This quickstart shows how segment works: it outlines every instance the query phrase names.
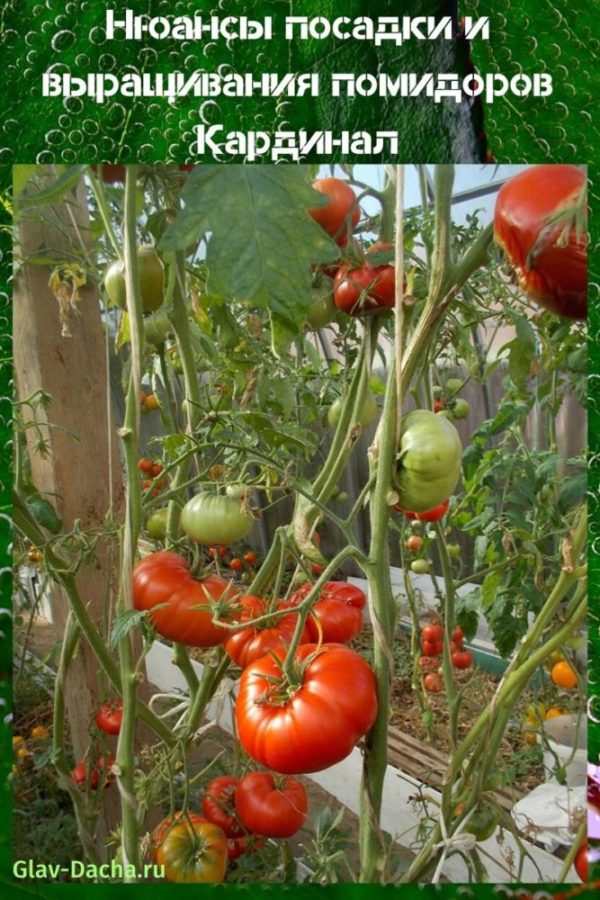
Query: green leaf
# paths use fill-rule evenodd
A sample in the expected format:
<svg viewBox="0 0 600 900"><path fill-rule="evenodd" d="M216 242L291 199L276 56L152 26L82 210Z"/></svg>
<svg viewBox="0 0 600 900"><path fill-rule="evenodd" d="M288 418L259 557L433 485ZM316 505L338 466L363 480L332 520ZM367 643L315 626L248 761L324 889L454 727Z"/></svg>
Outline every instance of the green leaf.
<svg viewBox="0 0 600 900"><path fill-rule="evenodd" d="M258 308L267 309L293 333L297 334L311 301L311 264L334 261L339 252L335 244L306 212L315 202L315 192L311 189L301 168L292 166L234 166L208 165L197 167L187 179L183 193L184 207L161 241L160 250L180 250L205 235L210 235L206 259L208 271L207 289Z"/></svg>
<svg viewBox="0 0 600 900"><path fill-rule="evenodd" d="M485 578L481 588L482 604L484 609L488 609L494 604L500 583L501 579L501 576L499 572L490 572Z"/></svg>
<svg viewBox="0 0 600 900"><path fill-rule="evenodd" d="M474 638L477 630L479 619L479 612L481 605L481 588L478 587L464 595L457 595L455 603L455 611L457 623L462 629L467 639L470 640Z"/></svg>
<svg viewBox="0 0 600 900"><path fill-rule="evenodd" d="M536 354L536 344L534 332L526 317L516 315L512 317L516 330L516 337L504 347L509 349L509 374L515 384L521 389L525 388L531 374L532 362Z"/></svg>
<svg viewBox="0 0 600 900"><path fill-rule="evenodd" d="M29 180L31 176L35 175L38 171L38 166L34 165L28 165L20 164L14 166L12 171L13 175L13 195L15 200L19 197ZM51 263L54 265L55 261Z"/></svg>
<svg viewBox="0 0 600 900"><path fill-rule="evenodd" d="M139 625L148 615L148 611L128 610L115 619L110 637L110 645L114 650L120 642L131 630Z"/></svg>
<svg viewBox="0 0 600 900"><path fill-rule="evenodd" d="M66 192L74 188L87 168L85 165L76 165L69 168L60 175L58 179L48 186L37 192L20 198L20 205L24 208L28 207L54 203L60 200Z"/></svg>
<svg viewBox="0 0 600 900"><path fill-rule="evenodd" d="M588 483L587 472L583 471L576 474L560 486L557 503L561 514L565 514L571 509L581 503L585 499L588 488Z"/></svg>

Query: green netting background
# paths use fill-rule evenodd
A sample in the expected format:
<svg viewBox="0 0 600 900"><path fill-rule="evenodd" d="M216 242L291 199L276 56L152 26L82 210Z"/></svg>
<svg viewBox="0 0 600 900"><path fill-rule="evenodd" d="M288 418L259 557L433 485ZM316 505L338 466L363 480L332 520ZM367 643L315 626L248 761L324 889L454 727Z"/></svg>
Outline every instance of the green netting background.
<svg viewBox="0 0 600 900"><path fill-rule="evenodd" d="M305 99L232 99L203 103L190 97L171 106L165 101L113 99L101 107L91 99L43 100L40 75L52 65L73 73L134 71L147 72L197 69L245 72L319 71L325 84L329 72L468 71L466 48L442 42L411 42L399 48L390 43L377 49L362 43L307 42L219 43L204 47L176 42L129 44L119 40L107 44L103 29L105 3L56 0L6 0L0 5L3 89L1 102L4 134L0 139L0 176L3 198L7 200L13 163L206 161L190 155L193 125L222 123L226 129L261 129L398 130L401 135L399 159L385 162L479 162L485 151L478 106L465 116L451 105L437 106L428 101ZM599 128L593 116L600 90L600 0L578 0L568 4L541 0L471 0L458 3L458 15L490 16L491 40L472 43L473 61L482 73L550 72L554 81L554 93L548 98L501 98L483 110L490 151L498 162L575 162L589 165L592 211L597 214L597 164ZM276 30L284 15L442 15L457 12L453 0L346 0L342 7L332 0L231 1L133 0L125 5L139 13L274 16ZM595 544L600 538L597 455L600 443L600 410L596 387L600 364L597 346L598 320L597 223L591 216L590 317L590 473L592 602L590 617L590 693L600 702L599 562ZM0 738L2 742L0 861L5 890L43 897L63 897L85 889L97 896L121 896L137 889L112 885L15 885L10 878L10 720L10 618L0 609ZM0 230L0 516L2 607L9 607L10 597L10 385L10 231ZM303 897L373 896L374 889L363 886L255 886L250 888L227 886L194 888L208 896L251 890L256 894L284 892ZM494 886L461 887L403 886L406 897L430 893L446 897L495 896ZM193 889L180 886L144 885L144 895L165 896ZM590 756L597 762L600 752L600 728L591 729ZM7 225L10 216L4 202L0 214ZM376 888L375 893L382 896L395 888ZM551 893L562 889L547 884Z"/></svg>

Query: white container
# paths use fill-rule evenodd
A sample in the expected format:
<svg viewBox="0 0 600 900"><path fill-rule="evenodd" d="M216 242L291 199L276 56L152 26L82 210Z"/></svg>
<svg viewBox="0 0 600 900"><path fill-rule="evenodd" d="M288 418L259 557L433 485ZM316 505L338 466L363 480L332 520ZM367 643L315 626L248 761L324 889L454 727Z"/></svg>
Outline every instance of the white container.
<svg viewBox="0 0 600 900"><path fill-rule="evenodd" d="M566 786L585 785L587 780L587 721L585 717L565 715L556 717L543 723L547 741L547 747L544 751L544 764L547 774L547 781L554 784L558 781L554 773L558 764L565 769Z"/></svg>

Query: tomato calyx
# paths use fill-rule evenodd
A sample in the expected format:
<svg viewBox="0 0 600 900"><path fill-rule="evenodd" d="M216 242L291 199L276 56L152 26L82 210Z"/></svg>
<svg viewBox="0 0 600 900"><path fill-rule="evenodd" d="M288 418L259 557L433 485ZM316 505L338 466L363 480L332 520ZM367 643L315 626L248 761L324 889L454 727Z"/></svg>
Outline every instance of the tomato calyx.
<svg viewBox="0 0 600 900"><path fill-rule="evenodd" d="M306 671L318 656L325 652L325 648L317 645L316 649L301 660L294 655L293 659L287 660L275 651L270 651L268 655L272 657L282 675L272 676L267 674L263 676L268 686L262 695L255 700L256 704L260 706L283 707L287 705L293 697L302 687L304 683Z"/></svg>

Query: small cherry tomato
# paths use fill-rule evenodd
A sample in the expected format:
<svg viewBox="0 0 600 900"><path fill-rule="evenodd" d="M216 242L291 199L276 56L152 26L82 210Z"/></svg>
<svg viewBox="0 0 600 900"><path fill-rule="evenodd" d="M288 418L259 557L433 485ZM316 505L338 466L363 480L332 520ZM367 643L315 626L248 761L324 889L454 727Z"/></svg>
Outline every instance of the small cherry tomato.
<svg viewBox="0 0 600 900"><path fill-rule="evenodd" d="M242 571L244 567L242 560L236 557L235 557L230 560L229 567L234 571Z"/></svg>
<svg viewBox="0 0 600 900"><path fill-rule="evenodd" d="M421 549L424 542L422 537L418 535L411 535L406 542L406 546L408 550L412 553L418 553Z"/></svg>
<svg viewBox="0 0 600 900"><path fill-rule="evenodd" d="M578 682L578 678L577 674L570 664L565 659L553 665L551 672L551 680L558 686L568 690L575 688Z"/></svg>
<svg viewBox="0 0 600 900"><path fill-rule="evenodd" d="M151 474L153 466L153 462L152 459L146 458L142 458L138 460L137 466L140 471L146 474Z"/></svg>
<svg viewBox="0 0 600 900"><path fill-rule="evenodd" d="M252 565L256 562L257 558L257 554L253 551L249 551L245 553L243 559L247 564Z"/></svg>
<svg viewBox="0 0 600 900"><path fill-rule="evenodd" d="M442 640L444 631L442 625L436 623L432 623L424 626L421 633L422 639L426 641L438 642Z"/></svg>
<svg viewBox="0 0 600 900"><path fill-rule="evenodd" d="M95 720L98 727L107 734L112 735L118 735L120 731L123 713L123 701L119 698L105 702L96 715Z"/></svg>
<svg viewBox="0 0 600 900"><path fill-rule="evenodd" d="M457 651L452 654L451 658L454 668L461 669L466 669L470 668L473 662L473 654L468 650L463 651Z"/></svg>

